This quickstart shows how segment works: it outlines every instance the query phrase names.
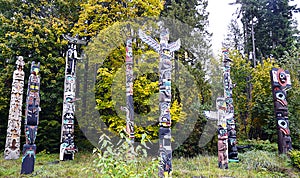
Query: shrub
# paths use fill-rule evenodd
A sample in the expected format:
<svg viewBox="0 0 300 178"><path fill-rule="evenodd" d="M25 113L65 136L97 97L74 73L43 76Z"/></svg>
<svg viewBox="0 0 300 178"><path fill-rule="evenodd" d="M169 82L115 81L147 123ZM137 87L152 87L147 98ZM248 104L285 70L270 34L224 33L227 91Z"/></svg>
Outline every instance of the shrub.
<svg viewBox="0 0 300 178"><path fill-rule="evenodd" d="M270 143L270 141L268 140L258 140L252 139L254 140L249 140L239 141L238 145L249 145L251 146L250 150L256 149L254 150L260 150L270 152L278 152L278 147L277 143ZM245 149L245 151L247 151L250 149Z"/></svg>
<svg viewBox="0 0 300 178"><path fill-rule="evenodd" d="M298 150L293 150L289 152L289 154L291 161L293 165L294 166L300 169L300 151Z"/></svg>
<svg viewBox="0 0 300 178"><path fill-rule="evenodd" d="M285 167L284 163L285 161L283 160L287 160L287 156L283 155L282 154L279 158L276 152L272 152L256 150L252 150L239 155L241 161L246 164L244 164L246 169L248 170L265 171L283 172L283 167Z"/></svg>
<svg viewBox="0 0 300 178"><path fill-rule="evenodd" d="M97 172L103 177L154 177L158 174L158 159L156 158L150 159L152 158L147 158L147 147L145 143L146 133L142 137L141 145L139 145L134 148L127 137L121 133L121 139L116 146L111 142L110 138L105 135L102 135L99 142L100 148L95 148L93 153L97 154L97 158L94 161L94 166Z"/></svg>

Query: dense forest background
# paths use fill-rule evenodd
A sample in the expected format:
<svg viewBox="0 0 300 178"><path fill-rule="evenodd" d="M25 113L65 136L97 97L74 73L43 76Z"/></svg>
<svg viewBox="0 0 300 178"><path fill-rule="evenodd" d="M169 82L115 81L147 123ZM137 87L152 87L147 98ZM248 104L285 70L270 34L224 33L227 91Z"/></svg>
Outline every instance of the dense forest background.
<svg viewBox="0 0 300 178"><path fill-rule="evenodd" d="M177 0L151 0L147 1L137 0L97 0L89 1L69 0L63 1L59 0L49 1L18 0L12 1L0 0L0 6L0 136L0 150L4 150L11 89L12 77L17 56L23 56L26 64L24 69L25 73L24 102L26 95L28 74L31 60L41 62L41 109L38 129L37 144L38 151L57 152L59 149L65 63L64 53L67 47L67 41L63 39L62 34L78 35L92 40L113 24L137 17L165 17L177 20L192 27L187 33L195 39L188 39L192 44L192 48L188 49L182 48L174 55L176 61L182 64L195 79L197 88L197 103L183 103L175 82L172 82L172 120L174 124L182 122L185 116L181 109L187 104L194 106L198 113L193 131L183 145L175 150L173 154L180 155L192 156L205 152L213 153L216 149L216 136L204 147L200 147L198 143L207 120L202 114L204 110L213 109L216 93L222 92L221 76L222 66L222 57L213 58L211 50L210 41L211 34L207 31L209 14L206 10L209 0L193 0L189 1ZM281 67L291 72L293 88L288 91L288 99L290 128L292 135L293 147L300 149L300 90L299 86L300 58L299 33L296 28L296 23L292 19L292 14L300 11L294 6L290 6L287 0L238 0L234 3L241 5L237 11L238 19L233 19L228 29L228 34L222 46L230 49L230 56L233 61L232 66L232 79L236 86L233 90L235 110L235 116L237 120L238 142L242 143L246 140L253 139L267 140L271 142L277 142L277 133L273 110L273 105L269 72L272 67ZM96 107L101 115L99 119L103 120L112 132L121 132L125 126L125 121L118 116L112 101L111 90L114 76L125 61L125 46L120 46L104 59L104 64L98 67L95 87ZM153 72L135 79L134 84L134 105L135 113L146 114L150 112L149 100L153 94L158 93L158 72ZM93 148L76 123L75 141L80 150L92 150ZM158 132L157 124L149 127L135 127L137 140L141 139L141 134L146 132L149 139L157 138ZM134 46L134 56L142 53L151 54L152 50L142 45L141 40L136 40ZM243 27L237 26L239 20ZM23 134L21 143L25 143ZM219 80L219 84L214 83ZM147 118L152 120L157 118Z"/></svg>

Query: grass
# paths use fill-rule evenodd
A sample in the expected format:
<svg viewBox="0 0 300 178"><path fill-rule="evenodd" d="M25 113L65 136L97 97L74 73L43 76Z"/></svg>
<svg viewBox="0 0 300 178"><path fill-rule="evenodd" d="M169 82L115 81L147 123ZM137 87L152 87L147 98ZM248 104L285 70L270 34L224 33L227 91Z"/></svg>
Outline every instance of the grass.
<svg viewBox="0 0 300 178"><path fill-rule="evenodd" d="M36 155L35 168L33 174L29 175L22 175L22 177L30 177L34 176L39 177L83 177L81 178L89 177L93 177L94 175L92 171L88 168L91 168L93 164L93 159L95 158L92 154L84 153L79 153L75 155L75 159L72 161L63 161L59 162L59 154L49 154L41 153ZM21 164L22 160L20 158L16 160L4 160L2 155L0 162L0 177L20 177Z"/></svg>
<svg viewBox="0 0 300 178"><path fill-rule="evenodd" d="M206 178L214 177L218 178L225 177L248 178L259 177L267 178L268 177L272 178L277 177L300 177L299 171L295 169L289 165L281 169L280 166L284 166L284 165L288 164L288 159L280 163L280 160L278 163L278 159L275 158L274 162L279 166L273 169L265 169L262 165L262 169L258 169L250 164L246 160L242 160L238 163L229 163L229 170L221 169L217 167L217 156L200 156L191 159L184 158L180 159L174 159L173 161L174 169L173 173L174 177L208 177ZM240 154L240 157L243 157L242 154Z"/></svg>
<svg viewBox="0 0 300 178"><path fill-rule="evenodd" d="M298 169L292 167L288 158L283 156L277 156L276 153L271 153L263 151L248 151L250 152L240 153L239 156L241 160L239 163L229 163L229 170L219 169L217 166L217 156L200 156L193 158L173 158L173 178L198 177L217 177L215 178L224 177L234 177L238 178L255 177L296 177L300 177L300 174ZM75 156L75 160L71 161L58 161L59 155L57 154L38 153L36 158L35 169L34 173L30 175L22 175L22 177L90 177L101 177L99 173L97 173L94 161L97 157L91 153L77 153ZM0 177L21 177L20 173L21 165L21 158L16 160L4 160L3 156L0 157ZM145 164L139 165L140 169L144 168L142 167L152 159L145 160Z"/></svg>

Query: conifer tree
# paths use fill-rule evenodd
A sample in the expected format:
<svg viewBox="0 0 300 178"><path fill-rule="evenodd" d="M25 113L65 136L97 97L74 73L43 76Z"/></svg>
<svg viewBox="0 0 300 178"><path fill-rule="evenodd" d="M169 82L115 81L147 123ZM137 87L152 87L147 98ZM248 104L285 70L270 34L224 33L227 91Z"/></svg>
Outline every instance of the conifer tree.
<svg viewBox="0 0 300 178"><path fill-rule="evenodd" d="M252 51L261 63L263 58L274 57L278 61L283 62L287 61L281 61L284 53L289 51L289 49L295 42L295 37L292 36L297 33L295 26L294 27L292 17L292 13L295 9L295 6L290 6L289 3L290 0L238 0L234 3L241 5L239 12L243 26L244 35L245 49L246 54L250 54Z"/></svg>

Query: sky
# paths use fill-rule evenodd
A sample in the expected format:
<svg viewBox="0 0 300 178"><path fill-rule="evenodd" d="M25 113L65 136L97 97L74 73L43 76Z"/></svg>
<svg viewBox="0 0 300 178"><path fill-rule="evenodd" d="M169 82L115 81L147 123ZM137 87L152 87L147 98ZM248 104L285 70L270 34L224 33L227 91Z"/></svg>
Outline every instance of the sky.
<svg viewBox="0 0 300 178"><path fill-rule="evenodd" d="M236 10L238 6L228 5L230 3L235 2L235 0L209 0L207 9L210 14L209 17L209 30L212 34L213 32L212 41L212 48L215 56L221 54L221 44L226 35L228 31L228 25L229 25L232 18L234 17L233 14ZM294 13L294 15L298 22L298 28L300 31L300 13ZM297 4L297 7L300 7L300 0L293 0L295 1L289 4L292 5Z"/></svg>

